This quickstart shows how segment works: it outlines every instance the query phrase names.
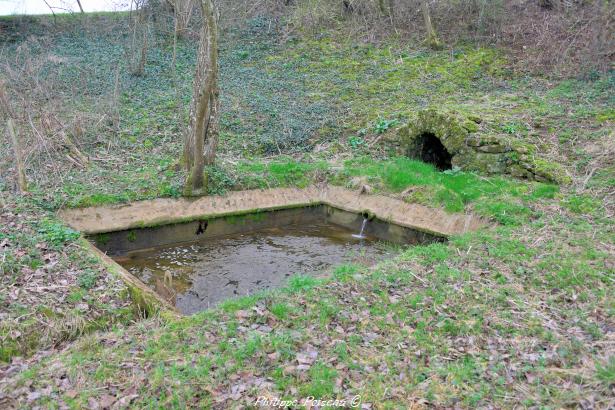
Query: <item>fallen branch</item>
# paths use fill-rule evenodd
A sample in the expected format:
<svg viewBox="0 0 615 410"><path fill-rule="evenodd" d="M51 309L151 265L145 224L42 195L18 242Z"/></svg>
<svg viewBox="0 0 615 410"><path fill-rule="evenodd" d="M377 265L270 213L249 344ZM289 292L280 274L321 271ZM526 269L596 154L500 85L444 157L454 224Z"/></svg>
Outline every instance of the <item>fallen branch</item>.
<svg viewBox="0 0 615 410"><path fill-rule="evenodd" d="M77 160L78 166L82 167L86 167L89 162L88 158L78 149L76 145L69 136L65 132L61 131L60 135L65 145L66 145L70 152Z"/></svg>

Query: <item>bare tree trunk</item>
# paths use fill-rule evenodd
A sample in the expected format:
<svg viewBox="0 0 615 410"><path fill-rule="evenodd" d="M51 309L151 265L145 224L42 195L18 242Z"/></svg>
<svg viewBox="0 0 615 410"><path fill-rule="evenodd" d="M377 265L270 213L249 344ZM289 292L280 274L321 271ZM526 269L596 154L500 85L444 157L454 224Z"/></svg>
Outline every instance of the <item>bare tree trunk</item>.
<svg viewBox="0 0 615 410"><path fill-rule="evenodd" d="M147 62L148 40L150 25L150 12L147 8L147 4L145 0L134 0L135 10L135 16L130 9L130 20L132 28L131 44L127 56L128 63L131 74L137 76L141 76L145 74L145 67ZM131 1L131 8L133 3Z"/></svg>
<svg viewBox="0 0 615 410"><path fill-rule="evenodd" d="M142 76L145 71L145 67L147 60L148 39L149 23L147 23L143 28L143 38L141 46L141 52L139 62L135 74L138 76Z"/></svg>
<svg viewBox="0 0 615 410"><path fill-rule="evenodd" d="M20 142L18 131L14 122L15 114L13 110L6 91L4 82L0 82L0 116L7 118L7 122L6 129L9 135L10 141L14 151L16 164L17 177L18 187L21 193L25 193L28 192L28 186L25 171L22 148Z"/></svg>
<svg viewBox="0 0 615 410"><path fill-rule="evenodd" d="M56 23L56 15L54 11L54 8L46 1L48 0L43 0L43 1L50 10L53 16L54 24Z"/></svg>
<svg viewBox="0 0 615 410"><path fill-rule="evenodd" d="M396 25L396 11L395 0L388 0L387 2L388 12L388 16L391 23L391 26L393 30L397 35L398 33Z"/></svg>
<svg viewBox="0 0 615 410"><path fill-rule="evenodd" d="M423 0L421 3L423 16L424 18L426 33L426 44L433 49L441 49L442 45L440 41L437 36L436 32L431 21L431 18L429 8L428 0Z"/></svg>
<svg viewBox="0 0 615 410"><path fill-rule="evenodd" d="M7 128L15 154L17 175L18 179L18 185L19 189L22 194L28 192L28 186L26 177L25 173L25 169L21 147L18 135L13 122L12 118L7 119Z"/></svg>
<svg viewBox="0 0 615 410"><path fill-rule="evenodd" d="M84 10L81 4L81 1L80 0L76 0L77 3L80 10L81 14L84 14Z"/></svg>
<svg viewBox="0 0 615 410"><path fill-rule="evenodd" d="M184 187L184 195L190 196L206 194L207 182L204 175L204 166L213 164L218 140L218 126L219 104L217 79L218 75L218 41L217 12L212 0L200 0L204 21L201 33L194 83L194 92L190 112L190 127L185 139L184 160L189 174Z"/></svg>
<svg viewBox="0 0 615 410"><path fill-rule="evenodd" d="M194 9L194 0L168 0L173 8L175 19L175 34L180 38L184 37L187 34L189 25Z"/></svg>

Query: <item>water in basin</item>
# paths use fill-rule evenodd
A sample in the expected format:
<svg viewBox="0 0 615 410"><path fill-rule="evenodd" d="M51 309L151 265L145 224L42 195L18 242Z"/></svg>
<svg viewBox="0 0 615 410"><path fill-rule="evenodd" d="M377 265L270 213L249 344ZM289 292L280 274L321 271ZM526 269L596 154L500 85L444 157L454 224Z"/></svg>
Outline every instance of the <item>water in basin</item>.
<svg viewBox="0 0 615 410"><path fill-rule="evenodd" d="M348 263L372 264L394 250L368 235L357 237L357 233L339 226L323 222L262 229L254 232L234 234L215 238L209 238L186 244L130 252L115 260L186 314L192 314L205 309L229 298L251 294L265 289L283 287L290 276L298 274L323 275L332 266Z"/></svg>

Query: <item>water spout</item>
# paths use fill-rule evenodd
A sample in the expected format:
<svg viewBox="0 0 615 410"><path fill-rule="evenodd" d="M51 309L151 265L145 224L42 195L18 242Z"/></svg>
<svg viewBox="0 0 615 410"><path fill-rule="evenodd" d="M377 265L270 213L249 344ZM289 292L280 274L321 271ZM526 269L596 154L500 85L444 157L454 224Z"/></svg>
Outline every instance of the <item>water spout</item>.
<svg viewBox="0 0 615 410"><path fill-rule="evenodd" d="M352 235L354 238L363 239L365 238L364 233L365 228L369 218L365 217L362 223L361 229L359 234L354 234Z"/></svg>

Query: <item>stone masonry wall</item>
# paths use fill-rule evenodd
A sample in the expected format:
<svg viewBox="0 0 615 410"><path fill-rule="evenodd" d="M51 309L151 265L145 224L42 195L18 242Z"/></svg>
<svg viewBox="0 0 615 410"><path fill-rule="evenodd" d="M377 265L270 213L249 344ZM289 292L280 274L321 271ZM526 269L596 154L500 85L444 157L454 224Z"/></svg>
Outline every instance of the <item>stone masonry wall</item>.
<svg viewBox="0 0 615 410"><path fill-rule="evenodd" d="M414 114L408 124L400 128L397 135L390 140L396 147L399 153L413 158L420 159L422 135L431 134L438 138L445 148L452 156L452 166L467 171L475 171L486 175L501 174L507 174L515 177L547 182L566 184L570 180L561 165L546 160L537 155L535 146L504 136L481 131L481 118L474 116L463 116L453 111L442 111L435 109L425 109Z"/></svg>

